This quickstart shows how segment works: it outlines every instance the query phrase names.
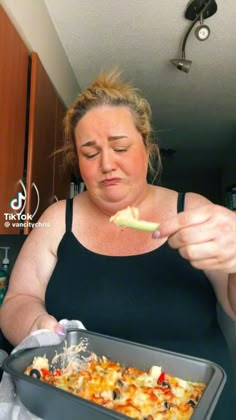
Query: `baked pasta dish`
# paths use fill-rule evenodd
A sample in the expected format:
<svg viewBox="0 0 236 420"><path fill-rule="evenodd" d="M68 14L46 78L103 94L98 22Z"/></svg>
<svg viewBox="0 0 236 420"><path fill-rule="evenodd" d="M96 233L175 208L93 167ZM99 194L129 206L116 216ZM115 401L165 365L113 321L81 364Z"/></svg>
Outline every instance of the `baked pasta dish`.
<svg viewBox="0 0 236 420"><path fill-rule="evenodd" d="M138 369L134 367L124 367L119 363L104 356L100 357L92 353L79 369L74 362L70 363L65 367L58 368L49 366L49 362L46 356L42 357L35 357L31 365L26 368L25 374L51 385L102 406L138 420L174 420L181 419L185 420L190 419L206 387L205 383L197 383L171 376L156 365L146 371Z"/></svg>

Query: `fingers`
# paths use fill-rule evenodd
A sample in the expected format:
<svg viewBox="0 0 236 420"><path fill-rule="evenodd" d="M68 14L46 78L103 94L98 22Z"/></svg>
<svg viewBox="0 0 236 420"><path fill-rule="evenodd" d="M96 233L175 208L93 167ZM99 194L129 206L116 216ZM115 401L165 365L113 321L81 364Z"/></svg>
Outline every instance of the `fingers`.
<svg viewBox="0 0 236 420"><path fill-rule="evenodd" d="M209 242L185 246L179 248L179 252L182 257L188 260L192 263L206 259L213 258L213 259L217 258L218 254L218 248L215 243L214 241L209 241Z"/></svg>
<svg viewBox="0 0 236 420"><path fill-rule="evenodd" d="M188 261L194 268L202 270L207 272L208 270L209 272L220 271L226 273L235 273L235 266L233 266L231 257L226 259L227 260L221 261L216 257L217 258L212 257L214 258L206 258L195 260Z"/></svg>
<svg viewBox="0 0 236 420"><path fill-rule="evenodd" d="M60 324L58 322L54 317L46 313L43 313L39 315L34 322L31 328L30 333L37 330L42 329L46 329L54 332L61 336L64 336L66 333L66 331L64 327Z"/></svg>
<svg viewBox="0 0 236 420"><path fill-rule="evenodd" d="M57 324L54 329L54 330L57 334L61 336L65 336L66 334L66 330L61 324L57 323Z"/></svg>
<svg viewBox="0 0 236 420"><path fill-rule="evenodd" d="M212 205L202 206L201 209L197 208L182 212L177 214L177 215L170 219L161 223L158 229L159 237L169 237L178 231L182 229L187 227L199 225L206 222L210 219L211 215L211 211ZM154 234L153 237L158 236Z"/></svg>
<svg viewBox="0 0 236 420"><path fill-rule="evenodd" d="M204 223L183 228L178 231L168 238L168 242L171 247L175 249L185 246L189 244L199 244L215 240L216 235L216 231L212 222L208 221Z"/></svg>
<svg viewBox="0 0 236 420"><path fill-rule="evenodd" d="M158 237L168 238L168 243L172 248L177 249L182 257L186 259L196 268L204 270L220 270L229 273L235 272L236 260L236 218L234 213L223 207L211 204L203 206L185 211L166 221L162 222L157 232L153 233L153 238Z"/></svg>

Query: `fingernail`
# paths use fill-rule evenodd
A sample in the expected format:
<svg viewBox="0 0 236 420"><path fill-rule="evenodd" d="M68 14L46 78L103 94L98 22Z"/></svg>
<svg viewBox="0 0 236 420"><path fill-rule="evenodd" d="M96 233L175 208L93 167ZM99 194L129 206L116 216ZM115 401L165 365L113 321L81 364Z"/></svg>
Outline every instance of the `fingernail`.
<svg viewBox="0 0 236 420"><path fill-rule="evenodd" d="M154 239L158 239L160 236L160 231L157 230L153 232L152 237Z"/></svg>
<svg viewBox="0 0 236 420"><path fill-rule="evenodd" d="M66 331L64 327L62 325L58 324L57 325L55 328L55 332L59 335L64 336L66 335Z"/></svg>

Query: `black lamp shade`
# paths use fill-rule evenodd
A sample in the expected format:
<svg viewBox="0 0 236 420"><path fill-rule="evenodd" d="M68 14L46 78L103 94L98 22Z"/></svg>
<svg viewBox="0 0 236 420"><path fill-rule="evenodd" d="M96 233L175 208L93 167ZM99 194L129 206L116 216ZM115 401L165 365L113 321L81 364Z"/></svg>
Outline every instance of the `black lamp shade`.
<svg viewBox="0 0 236 420"><path fill-rule="evenodd" d="M172 59L171 62L178 70L183 71L186 73L188 73L190 69L192 62L191 60L187 60L182 58L180 59Z"/></svg>

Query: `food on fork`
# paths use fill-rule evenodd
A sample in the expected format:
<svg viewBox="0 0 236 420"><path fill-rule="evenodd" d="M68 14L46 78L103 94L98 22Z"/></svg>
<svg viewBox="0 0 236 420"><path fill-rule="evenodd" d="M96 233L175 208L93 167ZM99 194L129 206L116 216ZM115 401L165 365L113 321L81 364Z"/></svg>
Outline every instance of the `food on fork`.
<svg viewBox="0 0 236 420"><path fill-rule="evenodd" d="M126 227L138 230L149 232L154 232L157 228L159 225L159 223L153 222L151 222L144 220L139 219L139 212L138 208L128 206L128 207L124 209L117 212L117 213L110 217L110 222L112 222L116 225L122 227Z"/></svg>

